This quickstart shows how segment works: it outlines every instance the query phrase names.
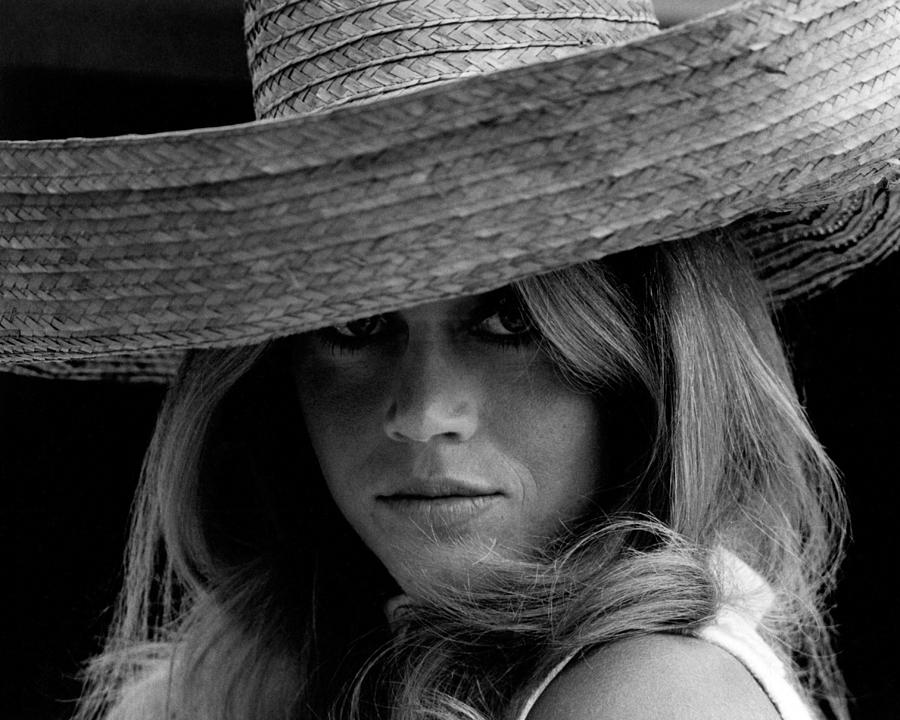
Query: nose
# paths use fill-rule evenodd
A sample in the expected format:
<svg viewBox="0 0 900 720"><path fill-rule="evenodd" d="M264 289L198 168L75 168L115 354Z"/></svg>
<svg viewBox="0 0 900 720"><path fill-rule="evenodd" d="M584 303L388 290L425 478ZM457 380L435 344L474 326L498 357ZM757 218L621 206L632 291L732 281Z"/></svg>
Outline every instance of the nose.
<svg viewBox="0 0 900 720"><path fill-rule="evenodd" d="M402 442L426 442L438 438L459 442L467 441L477 432L480 388L477 372L467 366L464 358L455 357L451 349L437 342L431 341L408 346L397 367L393 391L384 421L384 431L391 439Z"/></svg>

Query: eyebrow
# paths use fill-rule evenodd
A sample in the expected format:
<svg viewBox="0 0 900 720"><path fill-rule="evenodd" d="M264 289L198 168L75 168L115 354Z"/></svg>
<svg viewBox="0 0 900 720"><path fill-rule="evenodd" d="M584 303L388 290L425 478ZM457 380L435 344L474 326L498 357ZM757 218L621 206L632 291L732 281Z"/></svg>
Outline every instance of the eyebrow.
<svg viewBox="0 0 900 720"><path fill-rule="evenodd" d="M442 320L457 324L461 320L463 325L469 324L483 320L490 315L502 298L508 294L514 296L511 286L507 285L497 289L483 293L455 298L454 310L446 315ZM380 314L386 318L397 319L405 322L409 319L407 313L410 308L404 308Z"/></svg>

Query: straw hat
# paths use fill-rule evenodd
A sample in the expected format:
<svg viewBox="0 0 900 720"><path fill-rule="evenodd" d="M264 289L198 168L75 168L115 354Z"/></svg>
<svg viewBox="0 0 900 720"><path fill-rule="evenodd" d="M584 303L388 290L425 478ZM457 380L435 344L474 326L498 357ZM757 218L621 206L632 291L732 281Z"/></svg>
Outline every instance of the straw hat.
<svg viewBox="0 0 900 720"><path fill-rule="evenodd" d="M172 351L251 343L441 298L485 291L533 274L625 250L727 227L749 246L775 303L817 292L900 245L900 11L895 0L753 0L660 32L648 0L248 0L245 26L258 122L237 126L146 136L0 143L0 366L90 374L99 368L151 379L170 373ZM91 360L113 356L112 365Z"/></svg>

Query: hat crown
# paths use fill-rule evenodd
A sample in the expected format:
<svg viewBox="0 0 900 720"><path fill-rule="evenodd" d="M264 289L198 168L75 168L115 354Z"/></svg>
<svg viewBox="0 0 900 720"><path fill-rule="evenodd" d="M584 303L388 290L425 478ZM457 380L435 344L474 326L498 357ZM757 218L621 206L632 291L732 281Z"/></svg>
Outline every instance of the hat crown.
<svg viewBox="0 0 900 720"><path fill-rule="evenodd" d="M257 118L270 118L317 112L350 102L357 102L416 89L429 84L564 57L584 50L586 46L606 46L640 38L657 30L657 20L649 0L246 0L245 29Z"/></svg>

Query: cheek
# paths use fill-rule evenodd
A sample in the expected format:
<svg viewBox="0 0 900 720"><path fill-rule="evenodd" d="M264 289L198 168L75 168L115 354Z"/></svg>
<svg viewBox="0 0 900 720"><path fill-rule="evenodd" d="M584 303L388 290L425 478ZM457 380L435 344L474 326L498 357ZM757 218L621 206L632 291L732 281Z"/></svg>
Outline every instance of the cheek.
<svg viewBox="0 0 900 720"><path fill-rule="evenodd" d="M308 434L326 480L332 489L351 474L352 469L363 463L380 425L386 390L383 379L386 375L370 367L338 368L320 358L310 357L308 353L297 356L294 365L295 385Z"/></svg>
<svg viewBox="0 0 900 720"><path fill-rule="evenodd" d="M491 418L495 436L503 444L506 454L517 459L529 472L523 476L522 499L524 513L530 520L545 525L576 515L583 510L603 480L605 451L605 424L601 404L592 396L576 393L563 383L549 364L532 369L528 382L504 385L506 392L498 396Z"/></svg>

